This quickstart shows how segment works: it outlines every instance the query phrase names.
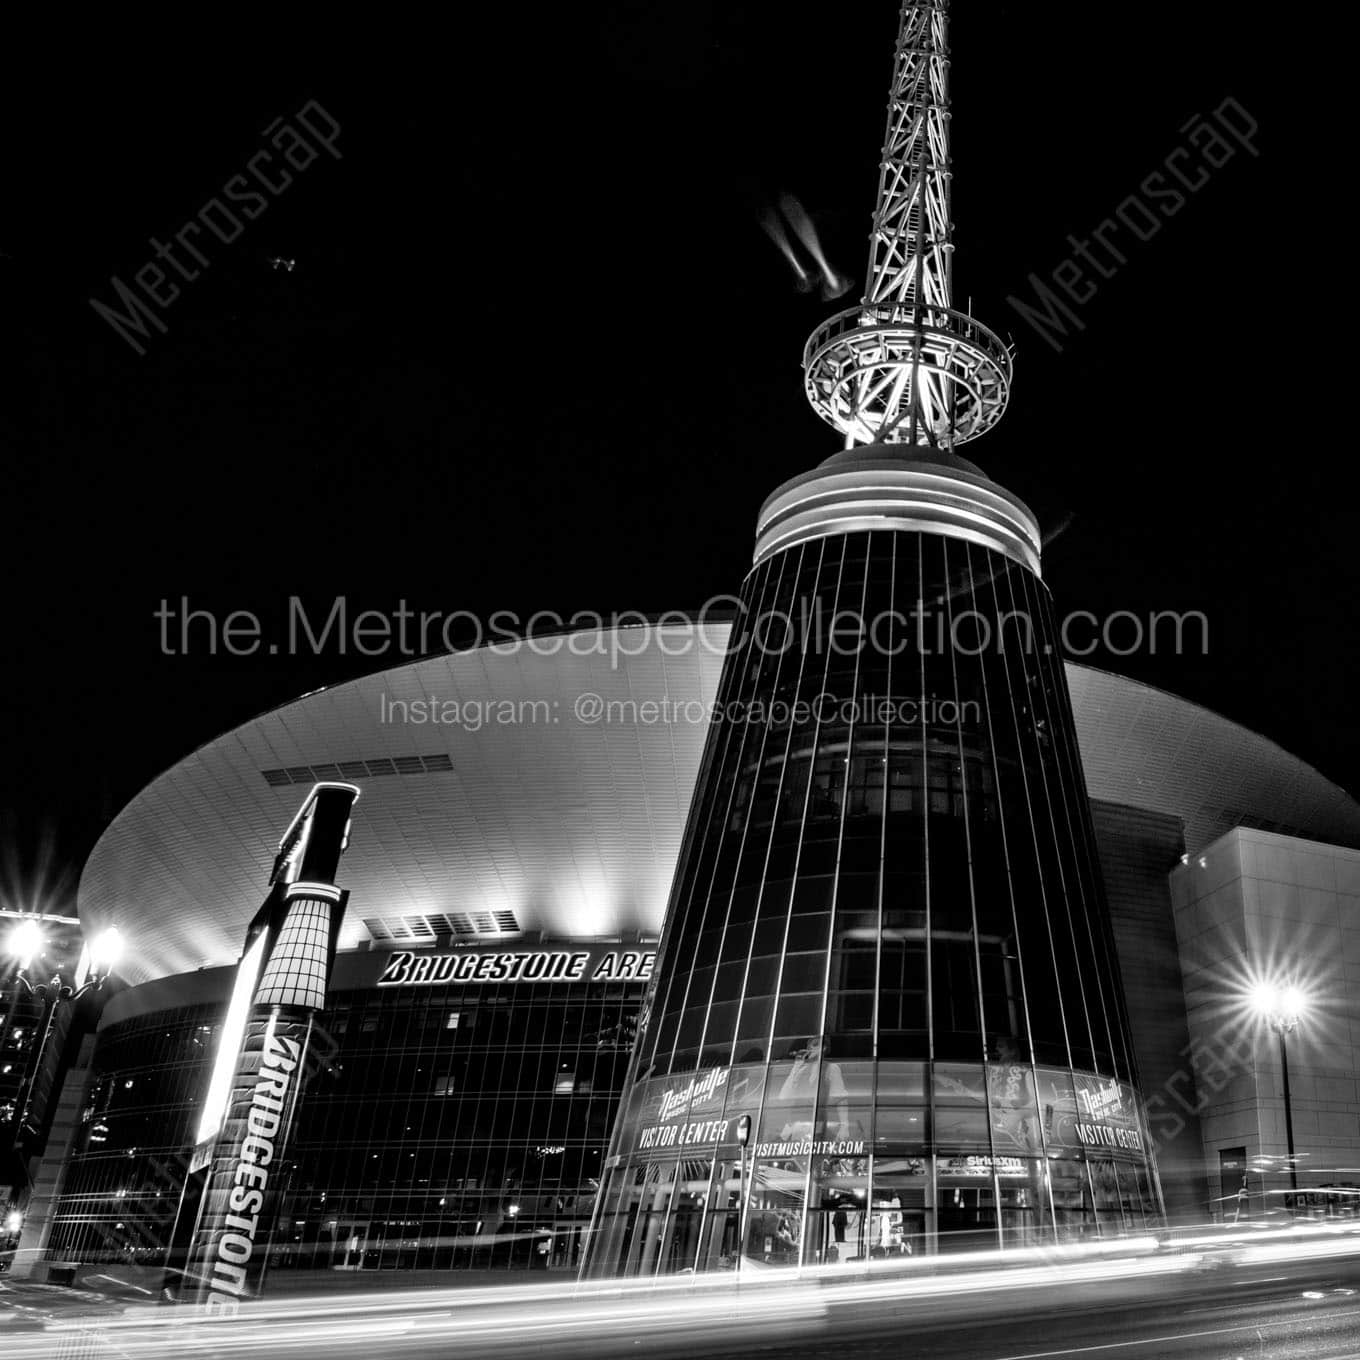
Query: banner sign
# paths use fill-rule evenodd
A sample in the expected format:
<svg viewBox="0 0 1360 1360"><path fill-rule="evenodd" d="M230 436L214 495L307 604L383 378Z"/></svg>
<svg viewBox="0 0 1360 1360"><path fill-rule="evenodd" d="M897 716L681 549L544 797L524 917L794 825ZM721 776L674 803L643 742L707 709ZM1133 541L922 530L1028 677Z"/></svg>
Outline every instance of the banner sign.
<svg viewBox="0 0 1360 1360"><path fill-rule="evenodd" d="M482 952L469 950L452 953L397 951L390 956L377 983L378 987L494 984L500 982L539 983L570 982L638 982L650 980L656 956L655 950L611 950L602 952L585 950Z"/></svg>
<svg viewBox="0 0 1360 1360"><path fill-rule="evenodd" d="M738 1124L743 1113L753 1116L759 1111L764 1079L764 1066L709 1068L689 1074L650 1079L635 1089L619 1131L619 1147L651 1151L700 1146L736 1148Z"/></svg>
<svg viewBox="0 0 1360 1360"><path fill-rule="evenodd" d="M993 1174L1002 1177L1026 1177L1029 1173L1029 1164L1025 1159L1009 1156L968 1155L940 1159L938 1170L941 1176L977 1178L989 1177Z"/></svg>
<svg viewBox="0 0 1360 1360"><path fill-rule="evenodd" d="M691 1080L683 1087L662 1091L657 1117L662 1122L688 1113L693 1109L702 1109L727 1084L729 1068L719 1068L710 1070Z"/></svg>
<svg viewBox="0 0 1360 1360"><path fill-rule="evenodd" d="M755 1157L779 1159L810 1157L852 1157L865 1155L866 1145L864 1140L802 1140L756 1144Z"/></svg>
<svg viewBox="0 0 1360 1360"><path fill-rule="evenodd" d="M1118 1120L1124 1117L1126 1098L1117 1081L1078 1076L1075 1094L1079 1109L1086 1118L1096 1120L1112 1117Z"/></svg>
<svg viewBox="0 0 1360 1360"><path fill-rule="evenodd" d="M1138 1098L1132 1088L1113 1079L1083 1074L1072 1076L1055 1069L1039 1069L1044 1135L1050 1150L1103 1150L1118 1153L1141 1154L1145 1152Z"/></svg>
<svg viewBox="0 0 1360 1360"><path fill-rule="evenodd" d="M271 1230L279 1208L279 1180L283 1176L287 1143L308 1043L310 1012L289 1014L277 1008L265 1019L254 1019L248 1026L223 1128L215 1146L192 1249L201 1301L211 1313L234 1314L242 1301L260 1293Z"/></svg>
<svg viewBox="0 0 1360 1360"><path fill-rule="evenodd" d="M653 1083L646 1104L655 1107L645 1111L643 1118L656 1121L639 1129L636 1145L639 1149L649 1150L728 1141L733 1119L699 1119L686 1123L678 1122L709 1112L721 1115L730 1069L725 1067L707 1070L689 1078L663 1080Z"/></svg>
<svg viewBox="0 0 1360 1360"><path fill-rule="evenodd" d="M653 1126L641 1130L637 1143L638 1149L649 1150L728 1142L733 1120L709 1120L685 1124L678 1123Z"/></svg>
<svg viewBox="0 0 1360 1360"><path fill-rule="evenodd" d="M1143 1148L1140 1132L1136 1129L1077 1121L1072 1125L1079 1141L1086 1147L1105 1147L1128 1151L1142 1152Z"/></svg>
<svg viewBox="0 0 1360 1360"><path fill-rule="evenodd" d="M184 1270L166 1278L165 1295L172 1300L201 1302L210 1312L230 1314L260 1292L286 1180L286 1149L307 1057L313 1016L323 1005L349 894L333 882L349 837L351 810L360 791L353 785L322 780L312 788L279 843L266 898L250 923L226 1021L221 1031L195 1143L167 1253L167 1265L184 1252Z"/></svg>

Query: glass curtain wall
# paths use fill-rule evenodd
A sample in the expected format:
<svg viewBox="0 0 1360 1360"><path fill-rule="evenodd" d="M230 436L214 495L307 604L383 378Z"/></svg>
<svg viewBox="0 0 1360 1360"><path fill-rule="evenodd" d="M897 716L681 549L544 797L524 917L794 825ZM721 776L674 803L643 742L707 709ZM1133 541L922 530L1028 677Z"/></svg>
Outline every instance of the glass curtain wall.
<svg viewBox="0 0 1360 1360"><path fill-rule="evenodd" d="M620 982L505 984L335 991L314 1026L278 1229L270 1245L269 1269L323 1271L577 1270L634 1036L641 987ZM47 1259L162 1267L192 1148L197 1113L224 1018L221 1004L157 1012L112 1025L100 1035L93 1075L49 1244Z"/></svg>
<svg viewBox="0 0 1360 1360"><path fill-rule="evenodd" d="M682 853L628 1096L617 1126L587 1271L595 1276L734 1266L740 1242L748 1258L770 1263L841 1261L962 1247L1068 1240L1140 1227L1160 1212L1083 778L1047 589L1031 572L989 549L944 536L895 531L822 537L770 557L749 575ZM744 1154L738 1138L743 1115L752 1122Z"/></svg>

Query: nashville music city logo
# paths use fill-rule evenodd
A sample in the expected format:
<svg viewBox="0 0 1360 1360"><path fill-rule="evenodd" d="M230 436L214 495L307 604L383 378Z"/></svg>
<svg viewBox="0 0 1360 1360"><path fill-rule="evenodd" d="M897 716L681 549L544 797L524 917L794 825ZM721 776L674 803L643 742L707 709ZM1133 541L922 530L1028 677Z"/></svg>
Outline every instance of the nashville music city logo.
<svg viewBox="0 0 1360 1360"><path fill-rule="evenodd" d="M1100 1119L1112 1116L1119 1117L1123 1115L1123 1097L1117 1082L1112 1079L1104 1082L1093 1091L1089 1086L1079 1085L1076 1092L1077 1099L1082 1112L1088 1119Z"/></svg>
<svg viewBox="0 0 1360 1360"><path fill-rule="evenodd" d="M700 1078L692 1080L685 1087L663 1093L657 1117L661 1122L689 1112L693 1108L701 1105L728 1081L729 1068L713 1069Z"/></svg>
<svg viewBox="0 0 1360 1360"><path fill-rule="evenodd" d="M1124 1096L1117 1081L1110 1079L1095 1087L1079 1085L1076 1092L1079 1109L1086 1119L1073 1122L1072 1127L1080 1143L1089 1147L1109 1147L1134 1152L1143 1150L1141 1135L1137 1129L1124 1126L1123 1122L1131 1116L1126 1109ZM1114 1123L1102 1121L1122 1121Z"/></svg>

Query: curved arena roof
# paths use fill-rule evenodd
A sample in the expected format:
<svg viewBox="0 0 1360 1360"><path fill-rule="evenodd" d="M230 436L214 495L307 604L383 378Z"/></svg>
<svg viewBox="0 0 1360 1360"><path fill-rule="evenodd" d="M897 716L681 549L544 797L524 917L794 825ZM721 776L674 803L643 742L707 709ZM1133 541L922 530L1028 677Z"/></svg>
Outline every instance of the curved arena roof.
<svg viewBox="0 0 1360 1360"><path fill-rule="evenodd" d="M117 924L133 945L123 973L131 983L236 960L247 923L263 898L277 842L314 780L342 778L362 787L340 880L352 893L341 947L535 931L580 937L659 932L706 730L703 714L715 696L729 626L672 624L567 634L450 654L403 665L303 697L218 737L155 779L121 812L95 846L80 879L77 909L87 929ZM1239 823L1360 847L1360 804L1312 768L1257 734L1180 698L1105 672L1070 664L1067 668L1090 796L1180 816L1193 852ZM593 718L583 695L613 708Z"/></svg>

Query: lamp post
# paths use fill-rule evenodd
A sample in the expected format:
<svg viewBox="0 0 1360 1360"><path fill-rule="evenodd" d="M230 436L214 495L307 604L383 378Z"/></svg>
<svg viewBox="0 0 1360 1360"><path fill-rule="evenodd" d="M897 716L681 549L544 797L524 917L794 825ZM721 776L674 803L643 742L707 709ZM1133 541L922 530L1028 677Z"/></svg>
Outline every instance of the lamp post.
<svg viewBox="0 0 1360 1360"><path fill-rule="evenodd" d="M1252 990L1251 1001L1255 1011L1277 1035L1281 1068L1288 1160L1291 1192L1297 1192L1297 1174L1292 1117L1292 1108L1287 1049L1287 1035L1297 1028L1307 1005L1307 998L1297 986L1262 983Z"/></svg>
<svg viewBox="0 0 1360 1360"><path fill-rule="evenodd" d="M737 1139L740 1149L740 1172L738 1218L737 1270L740 1272L745 1251L746 1234L747 1184L747 1146L749 1141L752 1121L749 1114L743 1114L738 1121L737 1132Z"/></svg>
<svg viewBox="0 0 1360 1360"><path fill-rule="evenodd" d="M5 937L0 953L13 959L17 965L17 980L29 991L33 990L22 973L31 965L33 958L42 952L44 938L38 918L34 916L24 916L18 918ZM0 1021L0 1051L13 1028L15 1007L11 1002Z"/></svg>
<svg viewBox="0 0 1360 1360"><path fill-rule="evenodd" d="M54 970L48 981L35 983L28 976L29 971L45 951L46 938L37 919L27 918L18 921L5 940L5 951L17 961L16 980L28 994L40 1002L43 1008L36 1044L15 1101L14 1130L9 1152L16 1155L27 1180L26 1161L22 1154L24 1135L58 1011L64 1006L72 1005L89 992L102 986L122 955L122 939L116 928L110 928L85 947L73 983L64 982L59 971Z"/></svg>

